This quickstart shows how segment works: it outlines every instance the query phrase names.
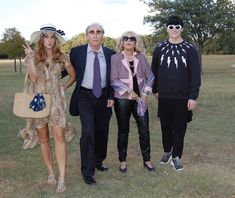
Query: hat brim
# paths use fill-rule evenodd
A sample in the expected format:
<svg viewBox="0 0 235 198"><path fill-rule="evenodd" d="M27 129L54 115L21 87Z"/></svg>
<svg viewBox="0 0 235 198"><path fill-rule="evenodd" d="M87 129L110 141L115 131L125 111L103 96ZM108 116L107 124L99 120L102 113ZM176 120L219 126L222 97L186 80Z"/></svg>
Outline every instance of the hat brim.
<svg viewBox="0 0 235 198"><path fill-rule="evenodd" d="M36 43L38 40L39 42L39 40L41 36L42 32L45 32L43 31L36 31L32 33L30 37L30 43L33 44L31 43ZM66 41L58 32L54 32L56 37L60 43L62 45L66 43Z"/></svg>

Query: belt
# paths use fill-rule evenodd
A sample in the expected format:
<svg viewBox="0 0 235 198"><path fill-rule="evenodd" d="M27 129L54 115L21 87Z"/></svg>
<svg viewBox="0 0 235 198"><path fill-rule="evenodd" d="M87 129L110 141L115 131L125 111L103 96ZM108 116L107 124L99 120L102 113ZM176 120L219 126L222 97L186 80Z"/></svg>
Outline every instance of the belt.
<svg viewBox="0 0 235 198"><path fill-rule="evenodd" d="M81 86L80 89L83 90L88 91L92 91L92 89L89 89Z"/></svg>
<svg viewBox="0 0 235 198"><path fill-rule="evenodd" d="M85 87L81 86L80 89L83 90L88 91L92 91L92 89L89 89ZM103 89L102 87L102 91L103 91L107 88L105 86Z"/></svg>

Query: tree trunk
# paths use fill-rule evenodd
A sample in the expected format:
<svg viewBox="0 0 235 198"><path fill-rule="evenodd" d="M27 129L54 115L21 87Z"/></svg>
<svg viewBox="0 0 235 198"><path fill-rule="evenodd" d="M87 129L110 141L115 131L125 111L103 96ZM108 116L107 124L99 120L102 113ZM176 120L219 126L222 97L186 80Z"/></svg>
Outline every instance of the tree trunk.
<svg viewBox="0 0 235 198"><path fill-rule="evenodd" d="M16 63L16 58L14 58L14 68L15 72L17 72Z"/></svg>
<svg viewBox="0 0 235 198"><path fill-rule="evenodd" d="M198 45L199 54L199 58L200 68L201 74L203 74L202 65L202 55L203 43L199 42Z"/></svg>
<svg viewBox="0 0 235 198"><path fill-rule="evenodd" d="M22 63L21 58L19 58L20 64L20 74L22 74Z"/></svg>

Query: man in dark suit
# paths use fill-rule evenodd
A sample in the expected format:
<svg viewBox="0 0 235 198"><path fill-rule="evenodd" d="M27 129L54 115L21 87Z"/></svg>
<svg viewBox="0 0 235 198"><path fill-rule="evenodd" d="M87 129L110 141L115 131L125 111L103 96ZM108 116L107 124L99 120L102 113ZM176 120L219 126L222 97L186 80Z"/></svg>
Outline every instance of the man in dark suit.
<svg viewBox="0 0 235 198"><path fill-rule="evenodd" d="M101 171L105 171L109 168L103 164L104 159L106 158L109 126L109 122L112 114L112 107L114 103L113 96L113 90L110 84L111 57L115 52L108 48L102 46L103 35L104 33L103 27L99 24L93 23L86 28L86 35L88 39L88 44L72 48L70 54L70 60L76 71L77 78L76 82L76 86L72 95L70 105L70 113L72 116L76 116L80 115L82 130L80 141L81 165L81 171L85 184L95 184L96 182L93 177L95 172L95 168Z"/></svg>

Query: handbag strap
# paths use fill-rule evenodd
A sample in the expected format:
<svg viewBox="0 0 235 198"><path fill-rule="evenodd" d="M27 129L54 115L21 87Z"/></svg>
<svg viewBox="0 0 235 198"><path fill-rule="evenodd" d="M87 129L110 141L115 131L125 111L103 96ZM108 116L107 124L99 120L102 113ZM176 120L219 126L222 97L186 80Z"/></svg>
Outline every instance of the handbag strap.
<svg viewBox="0 0 235 198"><path fill-rule="evenodd" d="M23 89L23 93L27 93L28 91L28 89L27 80L29 76L29 72L27 72L25 76L24 85Z"/></svg>

